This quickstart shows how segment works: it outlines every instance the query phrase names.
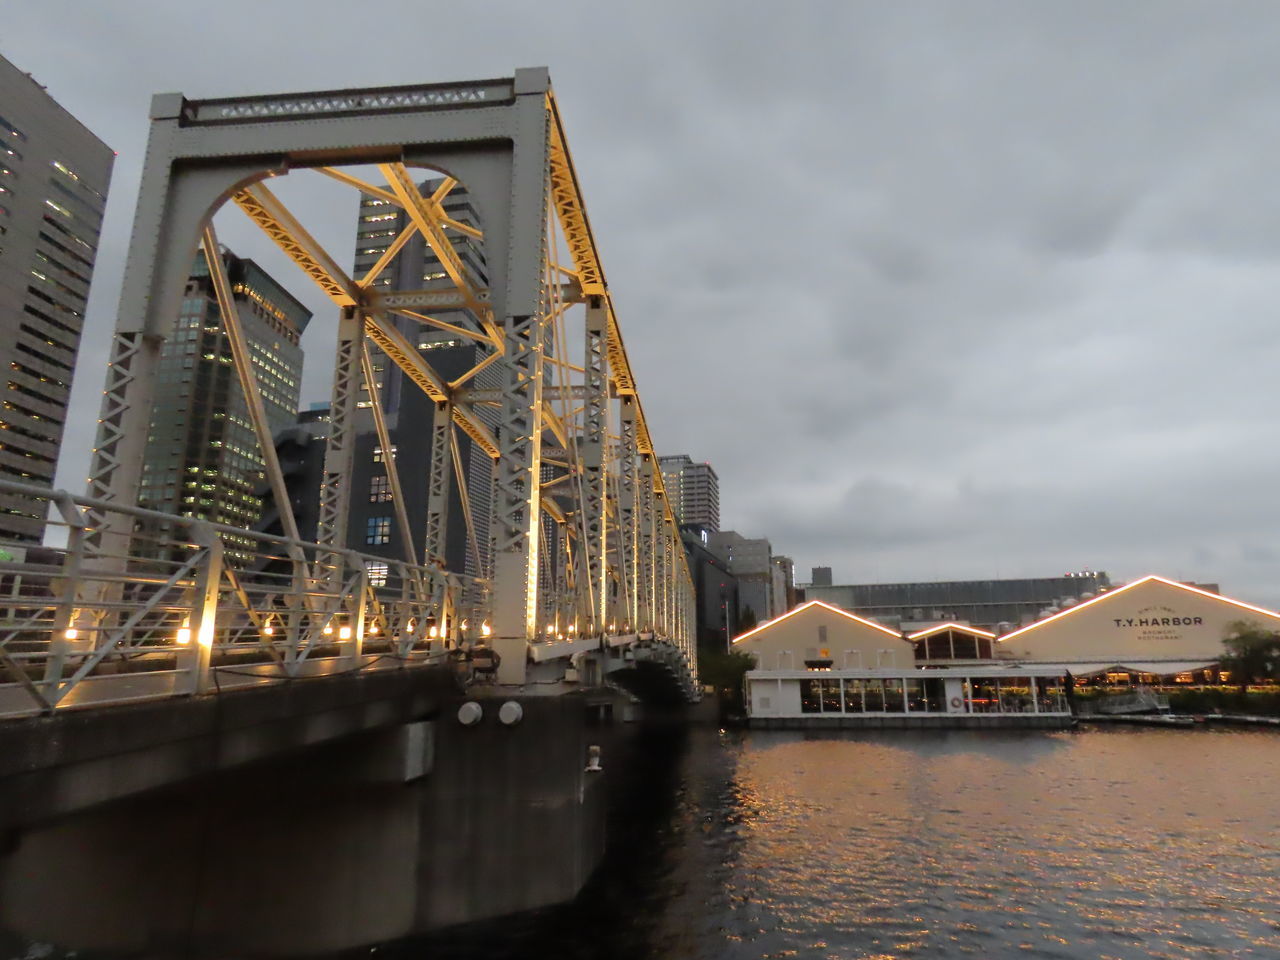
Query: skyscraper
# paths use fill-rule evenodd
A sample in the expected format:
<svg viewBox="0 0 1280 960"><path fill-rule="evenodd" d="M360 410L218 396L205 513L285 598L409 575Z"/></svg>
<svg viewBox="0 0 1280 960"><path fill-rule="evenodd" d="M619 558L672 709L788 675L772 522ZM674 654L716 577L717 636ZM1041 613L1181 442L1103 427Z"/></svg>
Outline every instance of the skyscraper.
<svg viewBox="0 0 1280 960"><path fill-rule="evenodd" d="M45 486L52 485L96 254L114 153L47 94L45 88L0 56L0 358L6 381L0 416L0 477ZM0 539L37 544L42 538L45 518L29 514L18 500L0 495Z"/></svg>
<svg viewBox="0 0 1280 960"><path fill-rule="evenodd" d="M701 526L711 532L718 532L720 519L719 510L718 475L708 462L695 462L686 454L659 457L659 465L670 502L680 524Z"/></svg>
<svg viewBox="0 0 1280 960"><path fill-rule="evenodd" d="M765 538L745 538L734 530L713 533L708 540L708 549L726 563L729 570L737 580L740 612L750 611L758 621L766 620L786 612L785 584L780 582L782 570L774 565L771 543Z"/></svg>
<svg viewBox="0 0 1280 960"><path fill-rule="evenodd" d="M371 413L362 411L357 419L347 545L363 552L401 558L406 552L396 525L387 462L393 458L405 491L405 505L416 557L422 557L426 529L427 487L436 404L377 349L372 350L373 363L393 449L389 454L380 448ZM465 516L456 480L452 485L444 560L448 569L479 576L488 563L488 508L492 470L488 456L460 432L456 436L458 462L466 466L471 517ZM466 374L485 354L476 341L423 320L401 315L390 318L439 375L451 381ZM378 197L365 196L360 204L354 267L356 276L365 276L409 222L404 210ZM415 234L377 277L376 283L394 290L451 290L453 285L442 264L419 234ZM489 282L481 240L453 228L448 235L473 286L485 289ZM453 222L480 229L479 217L464 186L458 183L440 202ZM431 310L431 317L458 328L473 324L469 314L460 310ZM500 374L496 365L488 367L471 384L479 389L498 386ZM418 185L424 196L435 194L443 181L437 178ZM475 527L474 549L469 546L468 522ZM357 406L368 409L370 401L362 397ZM382 570L370 570L375 582Z"/></svg>
<svg viewBox="0 0 1280 960"><path fill-rule="evenodd" d="M173 332L163 349L140 489L140 504L154 510L250 528L261 518L265 462L250 419L203 251L197 254ZM303 360L300 337L311 317L310 312L252 260L242 259L225 249L221 252L272 434L295 424ZM228 556L235 562L246 560L228 539Z"/></svg>

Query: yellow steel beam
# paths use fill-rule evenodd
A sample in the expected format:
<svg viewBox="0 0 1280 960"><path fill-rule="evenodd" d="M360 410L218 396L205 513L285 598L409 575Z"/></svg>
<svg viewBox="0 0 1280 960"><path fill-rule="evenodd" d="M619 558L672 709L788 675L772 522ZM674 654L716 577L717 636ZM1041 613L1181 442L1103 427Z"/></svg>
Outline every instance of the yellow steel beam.
<svg viewBox="0 0 1280 960"><path fill-rule="evenodd" d="M484 343L496 346L492 341L489 335L446 322L411 310L390 308L387 311L393 313L411 318L430 326Z"/></svg>
<svg viewBox="0 0 1280 960"><path fill-rule="evenodd" d="M355 284L312 236L308 233L279 199L261 182L246 188L233 196L234 202L339 306L353 306L358 302L359 293Z"/></svg>
<svg viewBox="0 0 1280 960"><path fill-rule="evenodd" d="M358 282L359 286L366 288L371 286L380 273L385 269L408 241L417 231L416 224L411 223L398 235L364 276Z"/></svg>
<svg viewBox="0 0 1280 960"><path fill-rule="evenodd" d="M378 165L393 191L454 285L462 294L468 308L479 314L486 309L466 272L460 257L453 245L443 232L440 221L445 216L437 200L423 197L403 164L393 163Z"/></svg>
<svg viewBox="0 0 1280 960"><path fill-rule="evenodd" d="M569 152L561 121L554 97L549 92L547 104L550 116L549 133L549 171L552 202L556 209L564 236L586 295L604 294L606 287L604 275Z"/></svg>
<svg viewBox="0 0 1280 960"><path fill-rule="evenodd" d="M366 194L399 206L401 205L399 200L396 196L385 189L373 185L338 168L328 167L315 168L321 173L347 185L352 186Z"/></svg>
<svg viewBox="0 0 1280 960"><path fill-rule="evenodd" d="M472 368L455 380L449 382L450 389L456 389L471 380L479 373L500 358L503 354L496 352L490 354Z"/></svg>
<svg viewBox="0 0 1280 960"><path fill-rule="evenodd" d="M437 404L454 399L448 385L422 357L414 346L392 325L375 315L365 315L365 332L408 377ZM453 406L453 421L492 458L497 459L500 455L497 443L487 427L466 404L454 401Z"/></svg>
<svg viewBox="0 0 1280 960"><path fill-rule="evenodd" d="M566 516L563 510L555 501L551 496L542 496L541 503L543 510L557 522L562 525L566 523ZM542 486L548 485L544 482Z"/></svg>
<svg viewBox="0 0 1280 960"><path fill-rule="evenodd" d="M436 403L447 402L452 399L445 383L421 357L416 348L399 330L376 315L370 314L365 316L365 332L414 383Z"/></svg>
<svg viewBox="0 0 1280 960"><path fill-rule="evenodd" d="M570 443L565 424L552 408L550 403L544 400L543 409L544 424L562 445L569 447Z"/></svg>

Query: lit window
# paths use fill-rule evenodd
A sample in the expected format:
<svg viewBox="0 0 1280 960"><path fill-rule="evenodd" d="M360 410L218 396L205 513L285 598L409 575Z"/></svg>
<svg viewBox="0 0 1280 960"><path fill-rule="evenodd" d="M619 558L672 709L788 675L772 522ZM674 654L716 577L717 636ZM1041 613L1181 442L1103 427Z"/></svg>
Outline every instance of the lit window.
<svg viewBox="0 0 1280 960"><path fill-rule="evenodd" d="M384 457L382 447L375 447L372 459L374 463L380 463L384 462ZM391 459L394 461L397 455L397 445L392 445L390 449L391 455Z"/></svg>
<svg viewBox="0 0 1280 960"><path fill-rule="evenodd" d="M391 522L390 517L370 517L367 522L365 543L369 545L382 545L390 542Z"/></svg>
<svg viewBox="0 0 1280 960"><path fill-rule="evenodd" d="M366 564L369 585L373 587L385 587L387 579L389 566L386 562L367 561Z"/></svg>
<svg viewBox="0 0 1280 960"><path fill-rule="evenodd" d="M376 476L371 479L370 496L370 502L386 502L392 500L392 493L388 477L384 476Z"/></svg>

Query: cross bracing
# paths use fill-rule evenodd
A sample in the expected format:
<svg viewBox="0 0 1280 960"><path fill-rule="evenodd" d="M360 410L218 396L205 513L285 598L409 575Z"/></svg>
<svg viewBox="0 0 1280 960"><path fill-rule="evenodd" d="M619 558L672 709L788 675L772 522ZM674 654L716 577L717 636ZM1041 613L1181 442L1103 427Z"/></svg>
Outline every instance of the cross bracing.
<svg viewBox="0 0 1280 960"><path fill-rule="evenodd" d="M257 226L340 312L318 547L310 562L293 564L316 590L333 581L334 558L347 549L356 423L371 418L382 451L394 447L376 371L388 363L432 403L432 419L407 440L431 451L426 475L404 475L393 455L385 457L398 542L412 569L438 569L441 577L418 576L438 639L454 644L483 628L502 657L500 681L523 683L526 661L583 648L586 639L650 634L680 647L693 677L693 590L607 282L546 70L534 69L493 81L206 101L157 96L89 494L100 502L135 504L154 370L198 242L217 261L212 215L229 202ZM393 228L360 270L347 271L306 226L309 210L291 209L270 185L282 176L323 176L386 208ZM474 349L474 363L447 376L414 332L446 335ZM422 245L440 269L427 281L389 282L410 244ZM96 517L91 545L118 557L132 530L107 510ZM467 532L468 569L447 569L446 535L458 521ZM450 213L451 196L463 190L477 214L475 222ZM278 463L267 454L267 476L279 499L283 486ZM424 530L411 530L409 503L426 504ZM273 448L263 418L253 418L263 453ZM254 411L255 378L240 371L250 413ZM221 311L234 332L236 303L219 295ZM483 249L484 276L462 251ZM285 520L286 539L296 540L296 526Z"/></svg>

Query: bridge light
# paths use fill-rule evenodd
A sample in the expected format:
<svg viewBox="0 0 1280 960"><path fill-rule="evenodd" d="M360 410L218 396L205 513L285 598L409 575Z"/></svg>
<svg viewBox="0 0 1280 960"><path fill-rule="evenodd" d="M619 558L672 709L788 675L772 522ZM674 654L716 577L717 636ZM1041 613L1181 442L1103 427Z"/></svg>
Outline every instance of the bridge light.
<svg viewBox="0 0 1280 960"><path fill-rule="evenodd" d="M333 628L331 623L325 625L322 631L323 634L327 636L333 634Z"/></svg>
<svg viewBox="0 0 1280 960"><path fill-rule="evenodd" d="M429 638L434 639L438 636L438 631L436 626L433 625L428 628L428 634Z"/></svg>
<svg viewBox="0 0 1280 960"><path fill-rule="evenodd" d="M78 630L75 628L67 628L64 633L64 638L69 641L73 641L77 639L79 634Z"/></svg>
<svg viewBox="0 0 1280 960"><path fill-rule="evenodd" d="M272 636L274 633L274 627L268 623L262 630L263 635L268 636Z"/></svg>
<svg viewBox="0 0 1280 960"><path fill-rule="evenodd" d="M374 624L369 627L368 632L371 635L376 635L380 632L377 624Z"/></svg>
<svg viewBox="0 0 1280 960"><path fill-rule="evenodd" d="M178 629L176 636L176 642L181 645L186 645L190 643L191 637L191 632L190 628L185 626Z"/></svg>
<svg viewBox="0 0 1280 960"><path fill-rule="evenodd" d="M339 639L345 641L351 639L352 633L351 627L347 626L344 626L339 629Z"/></svg>
<svg viewBox="0 0 1280 960"><path fill-rule="evenodd" d="M488 637L492 634L492 629L487 621L481 624L481 633L482 637Z"/></svg>

